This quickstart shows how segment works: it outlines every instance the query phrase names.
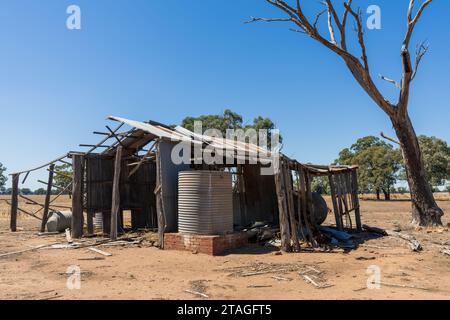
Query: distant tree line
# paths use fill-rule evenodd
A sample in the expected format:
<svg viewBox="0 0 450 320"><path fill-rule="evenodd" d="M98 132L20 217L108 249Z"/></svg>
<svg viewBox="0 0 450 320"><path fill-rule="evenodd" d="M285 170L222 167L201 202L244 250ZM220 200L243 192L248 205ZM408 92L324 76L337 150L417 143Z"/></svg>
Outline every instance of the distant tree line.
<svg viewBox="0 0 450 320"><path fill-rule="evenodd" d="M53 184L52 195L60 194L64 190L63 194L70 194L71 190L70 186L69 186L72 180L72 170L71 166L67 164L64 164L59 166L55 166L55 172ZM0 195L12 195L12 189L6 187L7 178L5 174L6 169L0 162ZM42 187L35 190L34 191L28 188L23 188L19 189L19 193L23 195L46 195L46 188Z"/></svg>
<svg viewBox="0 0 450 320"><path fill-rule="evenodd" d="M39 188L35 190L31 190L30 188L20 188L18 193L26 196L29 195L46 195L46 189L44 188ZM5 190L0 193L0 195L11 195L12 193L12 189L10 188L6 188ZM60 193L60 191L56 189L52 189L51 195L56 195ZM69 190L66 194L70 194L71 191Z"/></svg>
<svg viewBox="0 0 450 320"><path fill-rule="evenodd" d="M409 192L408 188L402 187L394 188L399 181L406 181L406 172L404 166L402 153L400 149L373 136L369 136L358 139L350 148L343 149L339 154L339 157L334 164L345 165L357 165L359 168L358 173L359 187L360 193L367 193L376 194L377 199L381 199L382 194L385 200L390 200L392 193L399 193L404 194ZM450 177L450 148L444 140L434 137L428 137L423 135L418 137L421 148L425 166L428 181L435 191L439 191L438 187L441 187L449 183ZM313 182L313 190L317 192L328 194L330 190L327 177L323 178L316 178ZM446 191L450 193L450 185L446 185Z"/></svg>

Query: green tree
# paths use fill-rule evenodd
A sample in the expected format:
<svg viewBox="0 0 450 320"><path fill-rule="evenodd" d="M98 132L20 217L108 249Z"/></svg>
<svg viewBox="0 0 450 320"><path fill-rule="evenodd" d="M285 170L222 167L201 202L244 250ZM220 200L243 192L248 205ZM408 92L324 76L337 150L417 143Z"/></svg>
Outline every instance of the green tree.
<svg viewBox="0 0 450 320"><path fill-rule="evenodd" d="M219 130L225 138L227 130L232 129L236 130L239 129L245 129L243 130L253 129L257 131L266 129L268 132L268 146L270 147L272 132L275 128L275 124L271 119L259 116L254 119L252 124L248 125L244 125L243 117L239 114L228 109L226 109L222 115L202 115L198 117L186 117L182 122L181 126L191 131L194 131L194 125L196 121L202 121L202 129L204 133L207 130L214 129ZM282 137L280 136L280 144L282 141Z"/></svg>
<svg viewBox="0 0 450 320"><path fill-rule="evenodd" d="M64 189L68 187L72 180L73 175L72 166L68 164L63 164L61 165L55 166L54 182L54 186L57 187L57 192L59 192ZM71 189L69 187L66 192L67 194L70 193Z"/></svg>
<svg viewBox="0 0 450 320"><path fill-rule="evenodd" d="M201 120L203 132L210 129L216 129L220 131L224 136L227 129L239 129L243 127L243 120L242 116L228 109L226 109L222 115L202 115L198 117L186 117L182 122L181 126L191 131L194 131L194 123Z"/></svg>
<svg viewBox="0 0 450 320"><path fill-rule="evenodd" d="M429 182L433 187L441 186L445 184L446 181L450 179L450 148L444 140L439 139L435 137L429 137L422 135L418 137L423 156L425 164L425 168Z"/></svg>
<svg viewBox="0 0 450 320"><path fill-rule="evenodd" d="M4 174L7 169L2 165L4 164L0 163L0 193L4 193L5 191L5 187L7 179L6 175Z"/></svg>
<svg viewBox="0 0 450 320"><path fill-rule="evenodd" d="M336 160L336 164L345 165L355 165L359 166L358 175L360 192L369 192L377 194L377 199L380 199L380 194L383 193L386 200L390 200L391 192L398 176L398 173L401 168L401 153L392 146L382 141L378 138L373 136L368 136L357 140L357 142L349 148L342 150L339 155L339 159Z"/></svg>
<svg viewBox="0 0 450 320"><path fill-rule="evenodd" d="M25 195L32 195L33 193L33 191L31 189L27 188L23 188L21 189L20 190L20 194Z"/></svg>
<svg viewBox="0 0 450 320"><path fill-rule="evenodd" d="M46 190L44 188L40 188L34 191L34 195L46 195Z"/></svg>
<svg viewBox="0 0 450 320"><path fill-rule="evenodd" d="M313 179L311 187L313 192L315 192L323 195L327 195L331 194L331 190L330 188L329 181L328 177L322 177L316 177Z"/></svg>

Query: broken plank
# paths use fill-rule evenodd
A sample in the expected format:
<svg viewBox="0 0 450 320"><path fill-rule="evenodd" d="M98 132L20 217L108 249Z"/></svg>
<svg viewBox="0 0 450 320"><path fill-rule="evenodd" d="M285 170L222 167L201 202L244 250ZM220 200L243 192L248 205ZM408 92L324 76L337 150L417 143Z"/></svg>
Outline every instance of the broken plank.
<svg viewBox="0 0 450 320"><path fill-rule="evenodd" d="M13 255L20 254L37 250L43 248L47 246L49 246L49 244L44 244L46 245L39 245L39 246L28 249L23 250L19 251L12 252L1 254L0 253L0 258L5 257L7 257Z"/></svg>
<svg viewBox="0 0 450 320"><path fill-rule="evenodd" d="M197 291L189 290L185 290L185 292L195 295L200 296L205 298L209 298L209 296L203 293Z"/></svg>
<svg viewBox="0 0 450 320"><path fill-rule="evenodd" d="M88 250L95 252L104 256L112 256L112 254L96 248L90 247L89 246Z"/></svg>

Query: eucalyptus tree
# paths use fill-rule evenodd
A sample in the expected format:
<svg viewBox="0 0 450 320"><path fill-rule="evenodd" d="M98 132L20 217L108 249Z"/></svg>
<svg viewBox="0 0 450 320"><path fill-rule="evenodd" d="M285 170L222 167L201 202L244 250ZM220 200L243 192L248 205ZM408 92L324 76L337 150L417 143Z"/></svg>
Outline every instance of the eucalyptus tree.
<svg viewBox="0 0 450 320"><path fill-rule="evenodd" d="M402 69L401 81L396 81L385 77L381 78L394 84L400 91L398 101L394 102L389 101L381 92L375 83L372 76L366 46L362 16L362 11L353 7L354 1L350 0L344 1L341 9L336 6L337 1L323 0L324 10L315 15L309 15L305 10L305 0L265 0L269 5L273 6L283 13L284 17L280 18L268 18L254 17L248 22L273 22L290 23L295 26L292 30L306 35L319 43L342 59L356 81L379 108L383 110L390 120L399 140L405 163L407 178L412 200L412 209L413 223L425 226L442 225L441 219L443 212L438 206L427 178L425 166L418 140L408 110L410 99L411 84L416 77L419 66L428 49L428 45L424 42L416 46L415 59L413 62L410 46L414 30L426 9L431 4L433 0L423 0L417 8L415 0L410 0L407 10L405 35L400 49ZM350 40L348 32L353 21L358 48L357 53L351 52L349 44ZM327 16L325 34L319 30L320 19L323 15Z"/></svg>

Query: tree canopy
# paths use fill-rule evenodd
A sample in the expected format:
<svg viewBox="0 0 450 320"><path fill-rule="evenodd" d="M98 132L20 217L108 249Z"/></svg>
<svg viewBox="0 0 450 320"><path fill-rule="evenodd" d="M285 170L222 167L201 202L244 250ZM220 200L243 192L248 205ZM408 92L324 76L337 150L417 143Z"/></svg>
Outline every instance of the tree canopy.
<svg viewBox="0 0 450 320"><path fill-rule="evenodd" d="M7 179L6 175L4 174L7 169L2 165L4 164L0 163L0 193L3 193L5 191L5 187Z"/></svg>
<svg viewBox="0 0 450 320"><path fill-rule="evenodd" d="M444 185L447 180L450 180L450 148L445 141L435 137L429 137L422 135L418 137L422 152L425 164L425 168L429 182L433 187Z"/></svg>
<svg viewBox="0 0 450 320"><path fill-rule="evenodd" d="M402 165L402 160L400 151L376 137L372 136L369 136L358 139L354 145L341 151L335 164L346 165L355 165L359 166L358 175L360 191L365 192L376 193L378 197L382 191L386 199L390 199L391 190L395 183L398 177L398 173Z"/></svg>
<svg viewBox="0 0 450 320"><path fill-rule="evenodd" d="M266 129L268 132L268 146L270 146L272 130L276 129L273 121L269 118L258 116L254 118L252 124L244 124L244 119L241 115L227 108L222 115L203 115L196 117L186 117L182 122L181 126L191 131L194 131L194 123L201 120L203 132L207 130L214 129L219 130L225 138L227 130L232 129L236 130L241 129L245 130L252 129L257 131ZM280 135L280 142L282 141L282 137Z"/></svg>

